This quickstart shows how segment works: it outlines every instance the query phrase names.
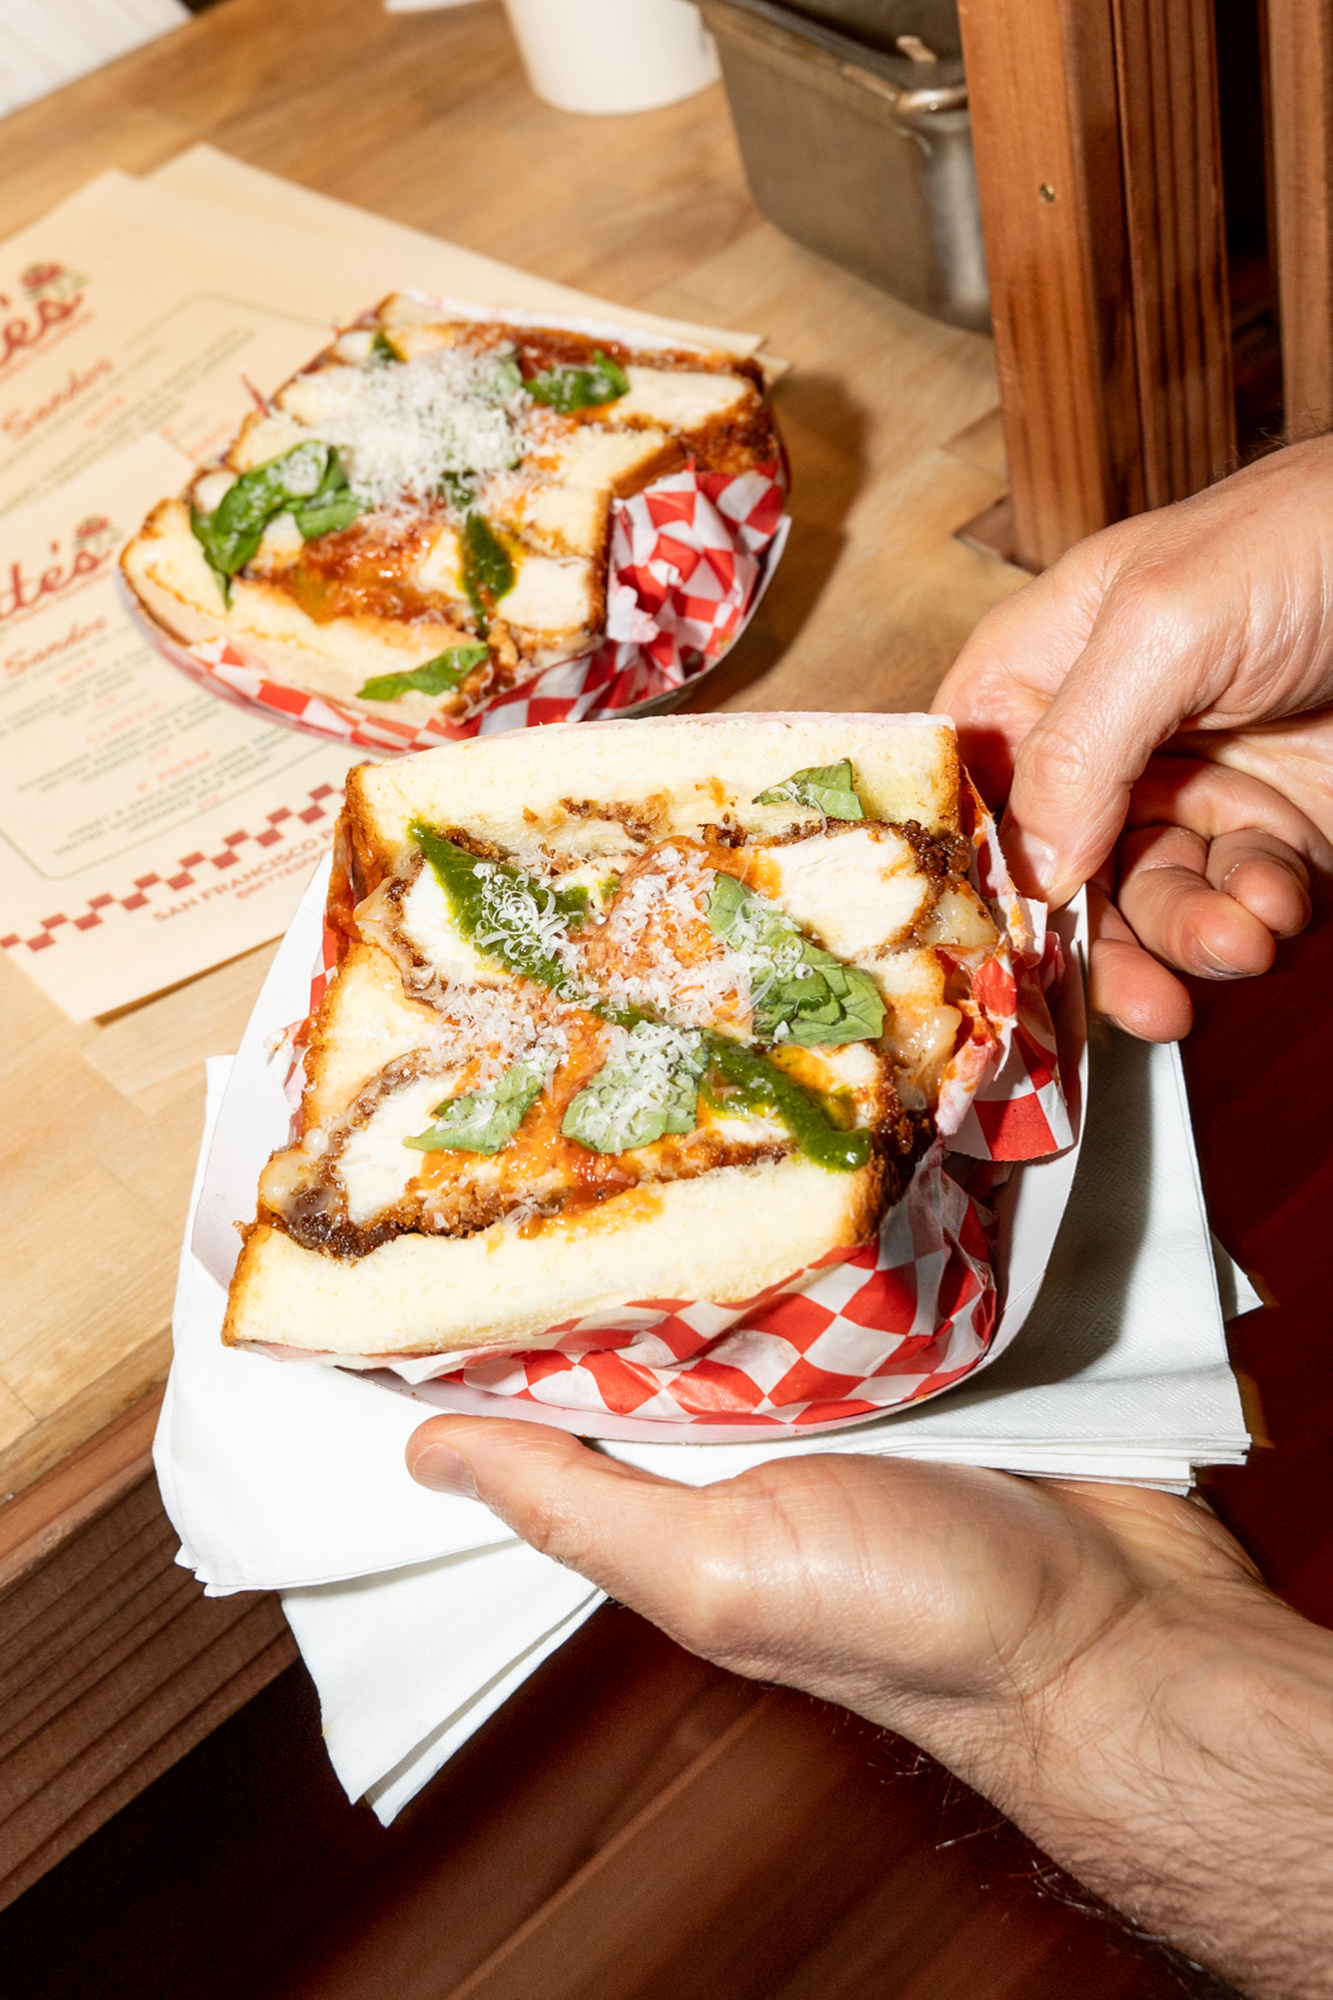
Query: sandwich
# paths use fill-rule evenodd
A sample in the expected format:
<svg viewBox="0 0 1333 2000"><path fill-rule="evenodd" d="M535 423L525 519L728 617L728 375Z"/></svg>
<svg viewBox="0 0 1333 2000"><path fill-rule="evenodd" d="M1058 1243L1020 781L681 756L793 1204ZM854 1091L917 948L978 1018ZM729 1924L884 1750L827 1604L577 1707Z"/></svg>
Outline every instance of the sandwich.
<svg viewBox="0 0 1333 2000"><path fill-rule="evenodd" d="M248 417L220 464L197 474L184 496L160 501L122 554L123 575L144 612L172 637L187 644L229 639L274 682L341 703L357 714L408 723L463 722L508 689L595 646L606 630L612 504L683 468L734 475L774 464L779 453L757 366L702 349L622 342L548 324L488 317L402 293L390 296Z"/></svg>
<svg viewBox="0 0 1333 2000"><path fill-rule="evenodd" d="M308 1028L304 1089L293 1142L268 1162L231 1286L224 1340L346 1357L469 1357L552 1347L574 1321L609 1326L629 1303L747 1300L872 1238L935 1137L935 1108L959 1049L987 1031L972 985L999 943L995 922L971 882L954 730L938 718L732 715L574 725L488 735L350 773L326 915L338 942L338 967Z"/></svg>

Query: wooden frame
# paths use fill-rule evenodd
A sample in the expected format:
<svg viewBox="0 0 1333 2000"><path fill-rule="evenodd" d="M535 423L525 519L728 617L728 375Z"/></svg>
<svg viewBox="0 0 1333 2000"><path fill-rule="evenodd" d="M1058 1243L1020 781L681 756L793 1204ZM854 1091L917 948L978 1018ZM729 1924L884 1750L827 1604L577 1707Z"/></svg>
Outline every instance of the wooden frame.
<svg viewBox="0 0 1333 2000"><path fill-rule="evenodd" d="M1272 165L1282 339L1286 437L1292 442L1333 427L1333 137L1333 4L1328 0L1266 0L1271 113Z"/></svg>
<svg viewBox="0 0 1333 2000"><path fill-rule="evenodd" d="M998 9L983 0L961 0L960 7L1012 493L1014 555L1025 567L1042 570L1085 534L1142 509L1184 497L1232 468L1235 448L1213 22L1209 0L1029 0L1021 9Z"/></svg>

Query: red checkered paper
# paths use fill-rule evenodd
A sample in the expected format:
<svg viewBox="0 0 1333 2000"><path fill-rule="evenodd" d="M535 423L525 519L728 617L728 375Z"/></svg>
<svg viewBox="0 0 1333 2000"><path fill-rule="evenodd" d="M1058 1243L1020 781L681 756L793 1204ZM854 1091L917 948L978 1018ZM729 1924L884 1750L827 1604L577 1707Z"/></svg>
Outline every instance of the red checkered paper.
<svg viewBox="0 0 1333 2000"><path fill-rule="evenodd" d="M724 654L744 629L784 548L790 519L784 513L785 490L775 463L738 476L683 470L613 505L606 635L593 650L552 667L497 697L466 722L405 723L276 682L229 639L185 645L156 624L127 590L123 594L133 616L165 659L219 696L303 729L372 751L405 754L493 731L569 721L613 718L681 688Z"/></svg>
<svg viewBox="0 0 1333 2000"><path fill-rule="evenodd" d="M1073 1144L1047 996L1061 973L1058 941L1045 927L1045 910L1020 897L1007 873L993 819L970 785L964 784L964 824L973 849L972 877L1001 929L999 947L974 978L967 1034L945 1074L937 1117L937 1142L919 1164L905 1198L887 1213L876 1240L798 1271L757 1297L738 1301L650 1299L554 1327L555 1346L499 1358L484 1351L381 1364L415 1385L434 1378L494 1397L496 1415L514 1401L582 1414L587 1435L626 1418L659 1423L681 1438L691 1427L762 1426L794 1432L843 1423L922 1400L961 1379L984 1361L996 1329L999 1293L992 1261L989 1212L950 1168L950 1158L1003 1163L1047 1157ZM316 970L317 988L327 976L327 945ZM968 1174L978 1188L989 1176Z"/></svg>

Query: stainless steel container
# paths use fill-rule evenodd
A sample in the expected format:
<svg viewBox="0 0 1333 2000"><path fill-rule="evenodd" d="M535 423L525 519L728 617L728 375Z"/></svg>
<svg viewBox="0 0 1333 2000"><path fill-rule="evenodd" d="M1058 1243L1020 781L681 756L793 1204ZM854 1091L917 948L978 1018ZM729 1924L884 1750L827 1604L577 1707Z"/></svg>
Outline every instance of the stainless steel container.
<svg viewBox="0 0 1333 2000"><path fill-rule="evenodd" d="M703 15L716 38L729 102L752 191L763 212L794 238L928 314L967 329L989 329L989 302L963 68L956 53L928 63L891 53L898 34L916 35L935 51L957 50L956 14L936 0L799 0L799 8L761 0L701 0ZM855 36L828 24L831 17L854 29Z"/></svg>

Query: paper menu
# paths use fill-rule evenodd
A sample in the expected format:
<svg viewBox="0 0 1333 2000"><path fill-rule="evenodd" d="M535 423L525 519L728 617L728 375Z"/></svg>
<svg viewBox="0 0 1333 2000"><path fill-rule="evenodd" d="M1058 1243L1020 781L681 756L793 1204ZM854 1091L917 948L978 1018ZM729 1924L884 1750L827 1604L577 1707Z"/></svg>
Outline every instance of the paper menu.
<svg viewBox="0 0 1333 2000"><path fill-rule="evenodd" d="M68 1014L79 1020L126 1004L258 944L285 928L311 870L329 843L347 767L364 755L267 722L201 691L160 658L123 609L116 560L126 534L161 495L180 487L190 463L163 438L151 436L32 506L0 518L0 849L4 855L0 944Z"/></svg>
<svg viewBox="0 0 1333 2000"><path fill-rule="evenodd" d="M9 864L0 898L0 944L76 1019L120 1007L274 936L288 924L308 870L326 845L346 768L359 754L284 729L193 689L142 644L113 592L114 554L154 502L184 485L191 464L215 456L252 405L251 387L269 393L324 345L331 326L403 284L577 315L606 311L605 303L288 184L206 148L194 148L150 183L107 172L0 249L0 504L0 789L0 838ZM714 333L616 309L621 317L752 351L755 337Z"/></svg>
<svg viewBox="0 0 1333 2000"><path fill-rule="evenodd" d="M241 215L265 232L274 221L306 232L306 237L364 246L383 245L395 258L399 275L391 281L485 302L602 318L660 333L674 333L744 358L755 354L763 336L644 312L529 273L266 172L204 143L184 151L146 177L156 189L225 207Z"/></svg>
<svg viewBox="0 0 1333 2000"><path fill-rule="evenodd" d="M0 247L0 294L10 301L0 335L0 513L40 497L146 434L163 431L193 459L205 459L222 447L253 402L245 378L271 390L320 348L334 310L355 286L217 246L209 209L167 219L142 201L140 184L111 171Z"/></svg>

